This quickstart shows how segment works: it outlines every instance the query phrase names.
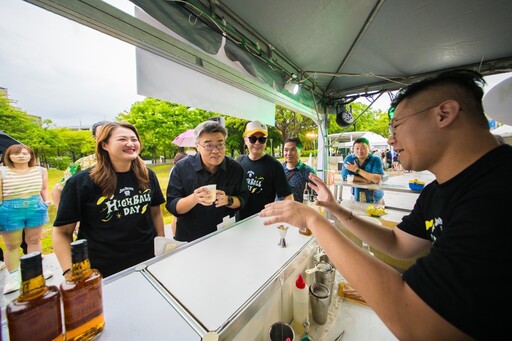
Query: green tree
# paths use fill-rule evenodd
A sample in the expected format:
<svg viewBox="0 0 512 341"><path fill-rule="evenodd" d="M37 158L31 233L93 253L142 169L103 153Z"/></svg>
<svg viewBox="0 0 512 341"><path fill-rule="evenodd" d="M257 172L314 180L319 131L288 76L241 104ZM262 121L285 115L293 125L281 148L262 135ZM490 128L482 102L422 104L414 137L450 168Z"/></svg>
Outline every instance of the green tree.
<svg viewBox="0 0 512 341"><path fill-rule="evenodd" d="M212 116L219 116L217 114L197 109L190 110L185 106L164 101L152 98L147 98L143 101L134 103L129 112L122 113L117 116L117 120L129 122L135 126L140 134L143 145L142 157L150 158L156 161L160 155L168 158L175 154L178 147L172 143L175 137L187 130L193 128L201 122Z"/></svg>

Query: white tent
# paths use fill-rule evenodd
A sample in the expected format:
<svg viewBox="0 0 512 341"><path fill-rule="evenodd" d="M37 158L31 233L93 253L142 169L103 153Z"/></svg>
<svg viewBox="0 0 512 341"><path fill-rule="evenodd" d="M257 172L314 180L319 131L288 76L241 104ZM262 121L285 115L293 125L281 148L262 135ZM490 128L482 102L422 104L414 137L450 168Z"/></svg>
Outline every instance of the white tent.
<svg viewBox="0 0 512 341"><path fill-rule="evenodd" d="M375 133L366 131L362 131L360 132L348 132L333 134L329 134L329 139L331 147L346 148L351 148L355 139L360 138L366 138L369 142L372 150L379 149L379 150L389 148L389 146L387 142L387 138Z"/></svg>

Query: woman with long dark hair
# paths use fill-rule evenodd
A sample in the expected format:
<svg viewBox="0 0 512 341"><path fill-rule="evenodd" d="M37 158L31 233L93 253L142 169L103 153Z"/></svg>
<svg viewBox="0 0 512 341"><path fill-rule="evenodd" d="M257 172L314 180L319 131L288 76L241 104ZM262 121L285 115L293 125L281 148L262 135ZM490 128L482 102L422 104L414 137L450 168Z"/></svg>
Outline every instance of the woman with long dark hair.
<svg viewBox="0 0 512 341"><path fill-rule="evenodd" d="M146 166L139 155L142 147L139 135L135 127L131 124L114 122L104 125L97 139L96 150L96 165L71 177L64 187L53 233L53 247L66 277L71 267L70 244L76 224L80 222L78 239L87 239L91 266L97 269L106 277L144 261L154 256L154 237L164 235L164 225L160 205L165 201L155 173Z"/></svg>

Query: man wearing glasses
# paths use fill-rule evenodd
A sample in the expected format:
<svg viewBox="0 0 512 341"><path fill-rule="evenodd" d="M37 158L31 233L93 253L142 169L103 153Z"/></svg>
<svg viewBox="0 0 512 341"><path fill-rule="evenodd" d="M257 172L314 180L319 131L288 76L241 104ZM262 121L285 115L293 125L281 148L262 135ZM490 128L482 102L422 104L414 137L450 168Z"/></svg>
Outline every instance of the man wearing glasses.
<svg viewBox="0 0 512 341"><path fill-rule="evenodd" d="M389 140L405 169L416 171L430 170L437 178L422 190L411 212L393 229L382 227L360 218L337 203L329 189L317 176L309 175L318 194L317 204L324 207L334 214L340 223L354 235L385 254L402 259L415 258L415 264L401 273L358 247L314 210L303 205L279 202L267 206L260 214L266 218L265 224L286 222L299 228L309 227L321 247L344 277L362 296L399 340L501 340L510 338L510 314L502 313L502 309L512 305L509 268L512 263L512 254L509 250L512 237L512 218L509 199L512 192L512 146L499 144L491 133L482 103L484 81L481 74L471 70L452 70L411 85L397 95L393 103L394 111L390 111Z"/></svg>
<svg viewBox="0 0 512 341"><path fill-rule="evenodd" d="M174 238L179 241L192 241L217 230L217 225L221 223L226 215L233 216L239 208L243 207L248 200L249 194L245 180L243 168L233 159L225 156L225 142L227 135L226 127L215 121L207 121L199 124L195 129L194 133L198 154L187 157L176 164L170 176L167 192L167 198L166 209L177 218L176 233ZM212 204L209 191L205 186L216 184L216 199Z"/></svg>
<svg viewBox="0 0 512 341"><path fill-rule="evenodd" d="M247 124L244 134L244 141L250 154L241 156L237 160L243 167L246 180L250 193L249 199L246 205L237 212L237 221L241 220L260 212L266 204L279 200L293 200L293 196L281 164L271 156L265 153L266 144L268 133L266 125L258 121L252 121Z"/></svg>

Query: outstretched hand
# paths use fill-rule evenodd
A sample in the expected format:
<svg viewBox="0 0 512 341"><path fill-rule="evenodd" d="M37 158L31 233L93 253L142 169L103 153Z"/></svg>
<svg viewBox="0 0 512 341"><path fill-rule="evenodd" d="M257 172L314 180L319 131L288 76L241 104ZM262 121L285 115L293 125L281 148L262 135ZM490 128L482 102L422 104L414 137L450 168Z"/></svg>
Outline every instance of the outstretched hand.
<svg viewBox="0 0 512 341"><path fill-rule="evenodd" d="M314 190L318 195L316 205L324 207L331 211L337 204L332 193L328 187L319 177L312 173L309 173L309 179L314 183L308 182L308 186Z"/></svg>
<svg viewBox="0 0 512 341"><path fill-rule="evenodd" d="M304 204L291 200L283 200L275 202L266 205L259 215L261 217L269 218L264 221L264 225L270 225L276 223L287 223L297 227L300 229L308 227L308 219L321 215L316 210Z"/></svg>

